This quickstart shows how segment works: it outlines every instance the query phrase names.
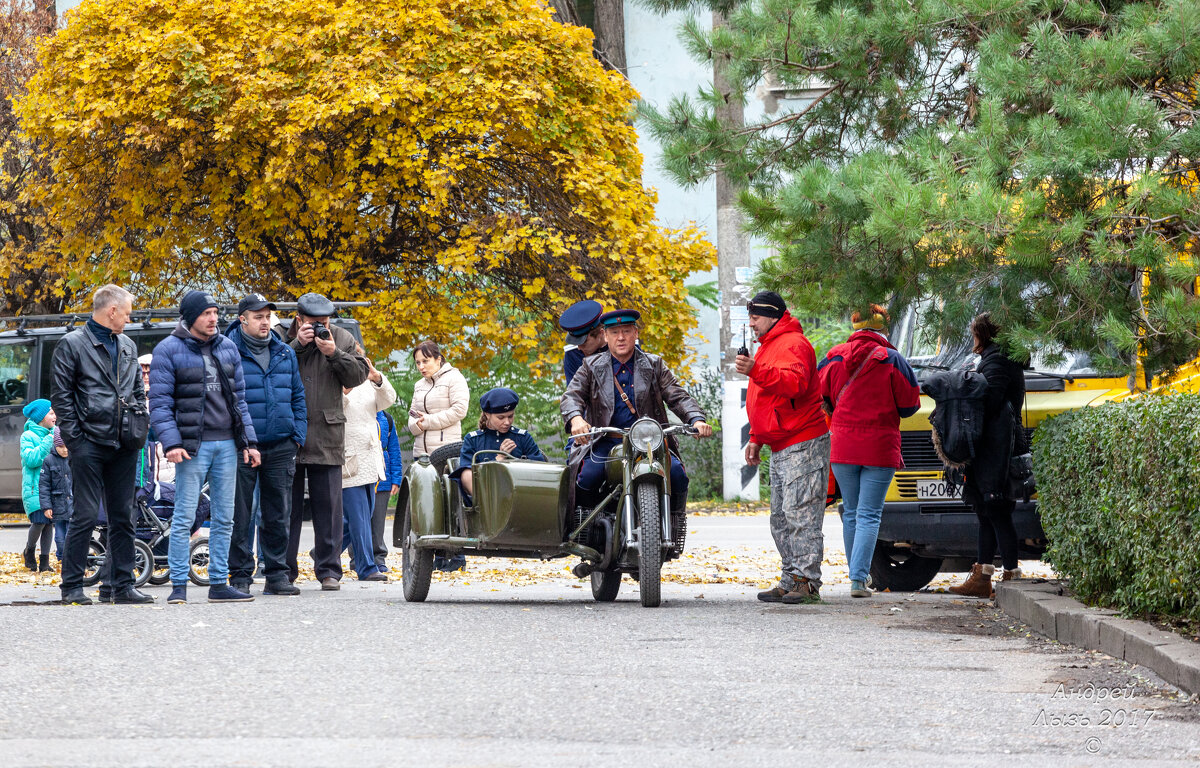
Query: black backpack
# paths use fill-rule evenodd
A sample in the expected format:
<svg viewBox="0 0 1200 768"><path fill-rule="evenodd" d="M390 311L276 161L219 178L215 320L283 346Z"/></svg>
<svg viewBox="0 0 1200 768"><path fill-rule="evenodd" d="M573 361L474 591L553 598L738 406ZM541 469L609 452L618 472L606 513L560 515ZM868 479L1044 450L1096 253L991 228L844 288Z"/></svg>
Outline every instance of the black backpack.
<svg viewBox="0 0 1200 768"><path fill-rule="evenodd" d="M957 370L932 373L923 384L923 391L934 400L936 405L930 416L933 444L938 455L947 467L958 470L964 470L975 457L985 426L985 406L988 384L987 379L977 371Z"/></svg>

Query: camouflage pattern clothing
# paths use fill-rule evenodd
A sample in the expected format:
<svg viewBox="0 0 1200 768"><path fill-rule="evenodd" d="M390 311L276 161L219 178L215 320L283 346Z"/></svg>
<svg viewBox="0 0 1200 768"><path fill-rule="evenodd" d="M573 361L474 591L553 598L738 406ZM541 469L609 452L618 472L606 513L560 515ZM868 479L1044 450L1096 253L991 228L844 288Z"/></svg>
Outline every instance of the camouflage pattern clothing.
<svg viewBox="0 0 1200 768"><path fill-rule="evenodd" d="M791 592L804 578L817 588L821 587L821 566L823 558L823 538L822 529L830 468L830 435L825 435L793 445L771 455L770 460L771 511L770 524L773 537L782 559L782 574L778 587Z"/></svg>

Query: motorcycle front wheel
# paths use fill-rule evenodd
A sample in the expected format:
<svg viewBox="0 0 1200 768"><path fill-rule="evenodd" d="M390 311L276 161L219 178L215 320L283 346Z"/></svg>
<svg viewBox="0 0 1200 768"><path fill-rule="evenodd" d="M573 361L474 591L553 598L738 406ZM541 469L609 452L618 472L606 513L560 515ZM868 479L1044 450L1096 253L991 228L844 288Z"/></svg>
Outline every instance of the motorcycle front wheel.
<svg viewBox="0 0 1200 768"><path fill-rule="evenodd" d="M654 482L641 482L636 487L636 501L639 520L638 561L640 597L642 607L658 607L661 602L662 532L661 527L661 512L662 494Z"/></svg>

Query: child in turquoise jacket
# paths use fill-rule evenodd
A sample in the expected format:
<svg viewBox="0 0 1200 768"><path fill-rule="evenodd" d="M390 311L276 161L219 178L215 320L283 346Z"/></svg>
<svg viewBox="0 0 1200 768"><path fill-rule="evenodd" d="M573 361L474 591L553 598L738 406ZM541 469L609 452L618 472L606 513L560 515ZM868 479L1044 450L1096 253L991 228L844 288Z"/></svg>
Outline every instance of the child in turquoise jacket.
<svg viewBox="0 0 1200 768"><path fill-rule="evenodd" d="M32 571L51 571L49 560L49 548L53 537L52 510L49 514L41 508L40 491L40 476L43 463L53 448L53 429L56 417L48 400L40 399L27 403L22 412L27 419L20 441L20 453L22 465L22 496L24 509L31 522L24 555L25 566ZM40 559L34 560L35 547L40 542Z"/></svg>

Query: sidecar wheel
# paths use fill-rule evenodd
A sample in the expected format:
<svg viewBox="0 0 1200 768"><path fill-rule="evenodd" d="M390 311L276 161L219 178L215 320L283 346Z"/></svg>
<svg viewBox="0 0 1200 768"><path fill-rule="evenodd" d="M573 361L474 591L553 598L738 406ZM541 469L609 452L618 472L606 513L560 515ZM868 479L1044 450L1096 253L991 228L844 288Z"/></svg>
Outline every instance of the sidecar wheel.
<svg viewBox="0 0 1200 768"><path fill-rule="evenodd" d="M656 607L661 604L662 533L661 526L661 493L653 482L644 482L637 485L636 496L640 532L638 564L640 597L642 607Z"/></svg>
<svg viewBox="0 0 1200 768"><path fill-rule="evenodd" d="M605 571L593 571L590 576L592 593L595 600L599 602L611 602L616 599L621 585L622 574L619 568Z"/></svg>
<svg viewBox="0 0 1200 768"><path fill-rule="evenodd" d="M425 600L429 591L432 577L434 554L432 550L417 548L414 544L414 538L411 528L411 499L404 510L402 537L402 586L405 600L409 602L421 602Z"/></svg>

